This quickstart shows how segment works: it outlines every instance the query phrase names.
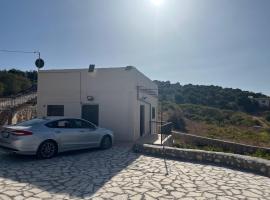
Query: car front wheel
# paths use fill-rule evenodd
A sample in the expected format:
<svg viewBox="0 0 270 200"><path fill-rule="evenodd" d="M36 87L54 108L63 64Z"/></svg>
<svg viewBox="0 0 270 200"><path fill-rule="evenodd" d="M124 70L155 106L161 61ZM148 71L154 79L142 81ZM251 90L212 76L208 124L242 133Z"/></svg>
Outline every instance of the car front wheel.
<svg viewBox="0 0 270 200"><path fill-rule="evenodd" d="M111 136L106 136L104 137L103 138L101 142L100 147L102 149L108 149L112 147L112 141L110 137Z"/></svg>
<svg viewBox="0 0 270 200"><path fill-rule="evenodd" d="M57 144L54 142L49 140L44 142L39 146L39 148L37 153L37 157L41 159L47 159L51 158L56 155L58 150L57 149Z"/></svg>

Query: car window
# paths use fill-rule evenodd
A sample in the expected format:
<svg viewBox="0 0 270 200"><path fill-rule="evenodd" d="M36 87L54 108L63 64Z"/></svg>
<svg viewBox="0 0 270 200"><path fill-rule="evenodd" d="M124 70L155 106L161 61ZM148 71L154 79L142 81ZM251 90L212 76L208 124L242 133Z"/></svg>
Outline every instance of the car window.
<svg viewBox="0 0 270 200"><path fill-rule="evenodd" d="M73 128L71 120L66 119L64 120L59 120L51 122L46 124L47 127L52 128Z"/></svg>
<svg viewBox="0 0 270 200"><path fill-rule="evenodd" d="M20 126L29 126L45 122L46 120L45 119L35 118L36 119L32 119L27 121L21 122L15 125Z"/></svg>
<svg viewBox="0 0 270 200"><path fill-rule="evenodd" d="M84 128L95 129L95 126L94 125L83 120L75 119L72 120L73 124L73 127L76 128Z"/></svg>

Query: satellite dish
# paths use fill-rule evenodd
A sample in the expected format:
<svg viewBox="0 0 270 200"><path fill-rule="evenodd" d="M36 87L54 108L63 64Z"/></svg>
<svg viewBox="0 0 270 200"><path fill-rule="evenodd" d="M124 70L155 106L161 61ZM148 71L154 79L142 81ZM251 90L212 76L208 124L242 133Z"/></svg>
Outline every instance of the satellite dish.
<svg viewBox="0 0 270 200"><path fill-rule="evenodd" d="M35 61L36 68L37 67L39 69L43 68L44 67L44 63L45 63L43 59L39 58Z"/></svg>

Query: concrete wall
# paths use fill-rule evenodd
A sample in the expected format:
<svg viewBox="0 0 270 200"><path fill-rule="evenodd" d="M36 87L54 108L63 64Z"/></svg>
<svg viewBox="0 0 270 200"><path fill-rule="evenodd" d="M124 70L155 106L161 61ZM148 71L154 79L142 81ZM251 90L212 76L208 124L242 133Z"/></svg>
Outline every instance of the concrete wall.
<svg viewBox="0 0 270 200"><path fill-rule="evenodd" d="M80 71L58 71L60 70L51 71L39 71L38 78L38 87L37 96L38 94L37 103L37 113L39 117L47 116L47 105L65 105L65 116L70 117L74 116L79 117L81 112L80 97Z"/></svg>
<svg viewBox="0 0 270 200"><path fill-rule="evenodd" d="M139 102L137 99L137 85L139 80L142 85L156 88L156 85L149 79L135 69L126 70L126 68L101 68L89 73L87 69L51 70L40 71L38 79L38 116L47 116L47 105L65 105L65 116L72 117L81 117L81 106L84 104L99 104L99 125L103 127L111 129L115 132L116 140L121 141L133 141L139 137ZM148 101L157 107L157 99L151 99L149 97ZM95 97L93 101L88 101L87 96ZM151 114L146 113L146 117ZM144 120L149 121L149 117Z"/></svg>

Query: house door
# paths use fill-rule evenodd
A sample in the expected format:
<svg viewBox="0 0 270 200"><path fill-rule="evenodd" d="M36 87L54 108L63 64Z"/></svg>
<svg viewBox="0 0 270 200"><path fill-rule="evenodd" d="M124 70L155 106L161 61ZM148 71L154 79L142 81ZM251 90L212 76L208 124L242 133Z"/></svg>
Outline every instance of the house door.
<svg viewBox="0 0 270 200"><path fill-rule="evenodd" d="M145 132L145 106L144 105L140 105L140 136L142 136Z"/></svg>
<svg viewBox="0 0 270 200"><path fill-rule="evenodd" d="M81 115L82 119L84 119L93 123L98 126L99 124L99 105L82 105L82 111Z"/></svg>

